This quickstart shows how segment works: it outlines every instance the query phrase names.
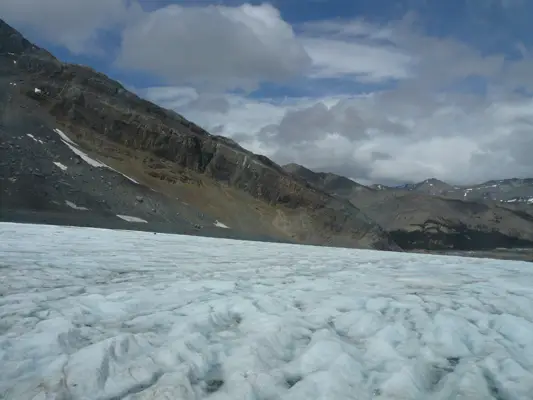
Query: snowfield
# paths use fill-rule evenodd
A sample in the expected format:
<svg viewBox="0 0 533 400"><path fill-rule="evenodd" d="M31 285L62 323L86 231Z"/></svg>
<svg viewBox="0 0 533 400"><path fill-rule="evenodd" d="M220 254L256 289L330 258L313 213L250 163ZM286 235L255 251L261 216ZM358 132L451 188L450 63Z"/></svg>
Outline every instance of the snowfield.
<svg viewBox="0 0 533 400"><path fill-rule="evenodd" d="M0 398L13 400L114 399L269 399L351 399L512 400L533 399L533 265L529 263L249 242L138 232L0 223Z"/></svg>

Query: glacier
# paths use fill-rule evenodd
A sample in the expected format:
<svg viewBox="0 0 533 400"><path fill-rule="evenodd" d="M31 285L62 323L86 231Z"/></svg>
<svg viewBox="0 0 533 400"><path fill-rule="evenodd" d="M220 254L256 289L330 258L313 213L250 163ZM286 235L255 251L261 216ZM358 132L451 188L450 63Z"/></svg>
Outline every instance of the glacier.
<svg viewBox="0 0 533 400"><path fill-rule="evenodd" d="M241 241L129 231L3 223L0 227L0 398L12 400L121 399L181 399L245 400L353 399L512 400L533 399L533 263Z"/></svg>

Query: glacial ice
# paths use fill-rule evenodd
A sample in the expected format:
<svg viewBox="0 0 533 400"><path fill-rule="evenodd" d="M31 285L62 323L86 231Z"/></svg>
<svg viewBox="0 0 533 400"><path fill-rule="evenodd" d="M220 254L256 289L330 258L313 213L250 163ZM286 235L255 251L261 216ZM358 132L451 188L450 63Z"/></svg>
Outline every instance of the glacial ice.
<svg viewBox="0 0 533 400"><path fill-rule="evenodd" d="M0 398L13 400L70 399L266 399L353 399L518 400L533 399L533 263L266 243L126 231L3 223L0 227Z"/></svg>

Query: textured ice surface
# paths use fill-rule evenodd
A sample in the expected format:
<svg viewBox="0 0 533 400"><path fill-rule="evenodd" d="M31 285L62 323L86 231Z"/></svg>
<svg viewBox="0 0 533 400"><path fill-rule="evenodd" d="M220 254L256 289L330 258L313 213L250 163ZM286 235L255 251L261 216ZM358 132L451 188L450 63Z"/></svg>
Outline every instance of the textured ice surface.
<svg viewBox="0 0 533 400"><path fill-rule="evenodd" d="M528 263L248 242L136 232L30 225L0 224L0 398L21 400L30 399L278 399L359 399L514 400L533 399L533 264Z"/></svg>

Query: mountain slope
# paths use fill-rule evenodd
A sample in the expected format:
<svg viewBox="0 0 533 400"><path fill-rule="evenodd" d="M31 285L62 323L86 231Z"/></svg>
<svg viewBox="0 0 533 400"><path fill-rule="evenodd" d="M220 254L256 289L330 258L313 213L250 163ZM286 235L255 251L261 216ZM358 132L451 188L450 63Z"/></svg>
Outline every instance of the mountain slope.
<svg viewBox="0 0 533 400"><path fill-rule="evenodd" d="M348 178L331 173L315 172L295 163L291 163L283 166L283 169L292 174L305 180L315 186L333 195L345 198L349 200L353 197L355 197L362 193L371 193L375 190L355 182Z"/></svg>
<svg viewBox="0 0 533 400"><path fill-rule="evenodd" d="M10 94L9 104L5 103L2 124L9 129L32 114L35 126L42 126L47 133L58 127L83 151L139 182L173 199L177 197L214 220L220 220L236 230L252 235L264 235L302 243L395 250L399 249L384 230L348 201L332 196L296 178L265 157L252 154L229 139L211 135L176 113L159 107L134 95L117 82L87 67L60 62L49 53L31 44L5 22L0 21L0 74ZM15 163L24 163L23 154L19 155L10 147L2 149ZM41 212L55 210L53 203L44 199L38 208ZM110 190L117 196L126 195L96 184L91 193ZM6 216L6 199L2 199L3 219L10 219L15 215L12 211ZM11 182L13 168L3 170L3 180ZM18 207L25 210L34 210L34 206L26 204L22 206L11 202L9 207ZM6 112L18 107L19 113ZM84 192L89 189L76 187ZM130 204L133 193L128 195ZM42 190L48 189L46 182Z"/></svg>
<svg viewBox="0 0 533 400"><path fill-rule="evenodd" d="M381 225L403 249L458 249L462 250L489 249L499 247L533 247L533 217L522 211L509 209L493 204L474 202L436 196L428 193L421 193L416 189L427 192L430 188L446 185L429 180L421 185L415 185L413 190L398 189L360 190L358 194L345 197ZM290 170L305 173L305 178L317 184L320 189L327 190L321 183L320 174L304 168L297 168L293 165Z"/></svg>

